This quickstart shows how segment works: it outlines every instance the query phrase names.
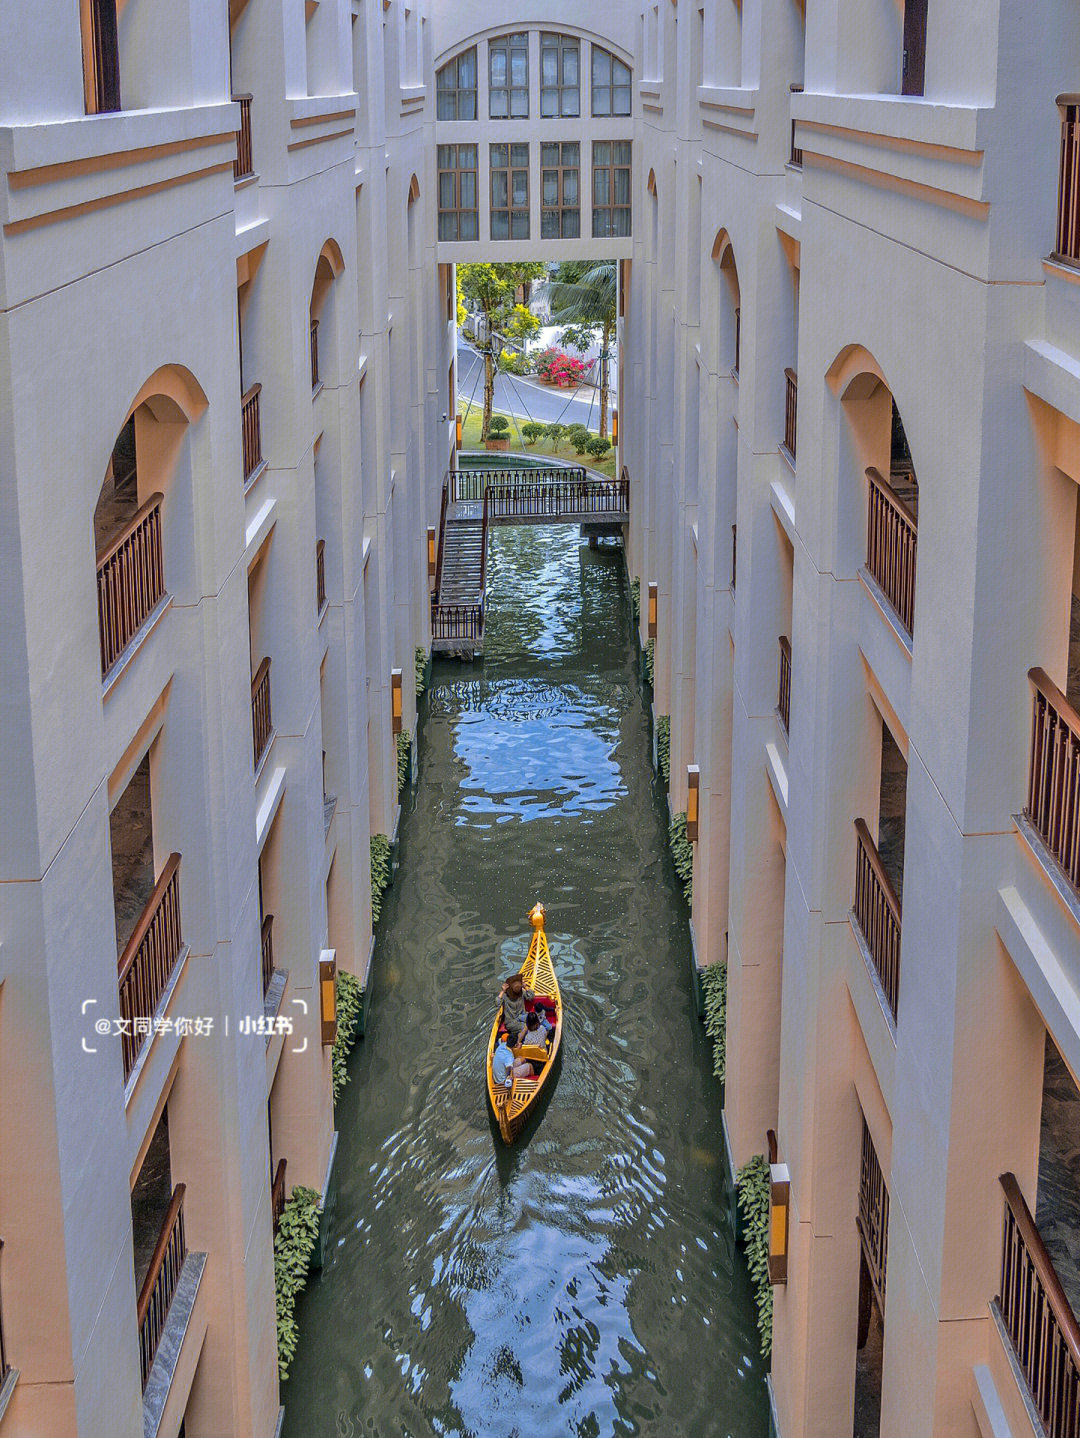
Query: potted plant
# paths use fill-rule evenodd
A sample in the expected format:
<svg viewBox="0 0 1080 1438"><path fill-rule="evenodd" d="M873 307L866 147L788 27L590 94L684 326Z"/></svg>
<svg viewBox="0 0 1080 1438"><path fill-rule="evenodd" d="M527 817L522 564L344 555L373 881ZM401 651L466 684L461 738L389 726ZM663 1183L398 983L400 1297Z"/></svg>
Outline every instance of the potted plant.
<svg viewBox="0 0 1080 1438"><path fill-rule="evenodd" d="M509 449L509 421L503 415L494 415L490 423L484 447L488 450L505 451Z"/></svg>

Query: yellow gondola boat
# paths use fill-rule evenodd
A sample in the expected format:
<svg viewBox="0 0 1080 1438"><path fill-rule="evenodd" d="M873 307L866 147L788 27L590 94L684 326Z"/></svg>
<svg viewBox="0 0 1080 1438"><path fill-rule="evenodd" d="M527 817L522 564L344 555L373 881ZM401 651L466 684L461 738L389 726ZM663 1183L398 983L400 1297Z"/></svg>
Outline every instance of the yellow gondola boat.
<svg viewBox="0 0 1080 1438"><path fill-rule="evenodd" d="M520 970L526 987L539 996L550 998L555 1008L554 1033L549 1046L523 1045L514 1050L515 1058L528 1060L540 1071L529 1079L514 1077L511 1088L495 1084L492 1073L492 1062L502 1015L501 1006L492 1027L486 1054L486 1075L488 1095L503 1141L507 1144L513 1143L523 1127L529 1112L550 1079L561 1042L563 1027L563 1012L559 987L550 956L544 927L545 911L542 904L537 903L529 914L533 935L527 958Z"/></svg>

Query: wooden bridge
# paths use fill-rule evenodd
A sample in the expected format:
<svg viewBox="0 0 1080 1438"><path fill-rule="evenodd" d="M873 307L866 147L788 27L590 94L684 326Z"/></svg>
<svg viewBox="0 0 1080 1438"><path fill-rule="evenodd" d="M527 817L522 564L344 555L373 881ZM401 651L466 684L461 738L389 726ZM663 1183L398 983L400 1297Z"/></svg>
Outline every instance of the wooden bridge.
<svg viewBox="0 0 1080 1438"><path fill-rule="evenodd" d="M432 651L471 657L482 652L488 530L493 524L578 523L589 533L619 533L629 520L629 479L596 479L580 467L534 466L511 469L473 469L449 471L444 482L435 583L432 599Z"/></svg>

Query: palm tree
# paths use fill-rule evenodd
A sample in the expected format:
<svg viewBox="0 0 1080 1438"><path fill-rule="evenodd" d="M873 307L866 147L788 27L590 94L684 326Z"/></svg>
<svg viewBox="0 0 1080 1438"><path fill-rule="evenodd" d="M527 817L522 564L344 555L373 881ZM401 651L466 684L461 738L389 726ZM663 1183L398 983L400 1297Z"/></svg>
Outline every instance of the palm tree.
<svg viewBox="0 0 1080 1438"><path fill-rule="evenodd" d="M600 437L606 437L610 385L609 380L610 346L616 331L618 306L618 265L614 260L596 263L567 261L558 266L549 289L552 320L567 326L563 333L563 342L585 351L600 330Z"/></svg>

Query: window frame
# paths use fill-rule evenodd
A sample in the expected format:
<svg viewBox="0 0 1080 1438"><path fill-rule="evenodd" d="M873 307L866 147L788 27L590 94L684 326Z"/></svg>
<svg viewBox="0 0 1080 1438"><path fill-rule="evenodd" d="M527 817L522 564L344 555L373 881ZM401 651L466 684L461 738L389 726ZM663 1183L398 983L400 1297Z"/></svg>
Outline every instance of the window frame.
<svg viewBox="0 0 1080 1438"><path fill-rule="evenodd" d="M488 85L489 119L498 120L530 119L530 92L529 75L530 31L509 31L488 40ZM514 55L524 53L524 85L513 84ZM494 60L497 54L505 55L505 83L496 85L493 73ZM493 108L495 94L506 94L506 111L502 114L496 114ZM524 94L524 109L516 111L514 107L515 97Z"/></svg>
<svg viewBox="0 0 1080 1438"><path fill-rule="evenodd" d="M615 54L604 47L595 44L591 47L590 68L590 114L597 118L628 118L632 114L633 102L633 77L631 68ZM627 92L626 111L615 109L615 92L625 88ZM597 103L597 93L607 90L607 109L599 109ZM607 66L607 79L598 84L597 73L597 63ZM616 66L625 72L625 80L617 76Z"/></svg>
<svg viewBox="0 0 1080 1438"><path fill-rule="evenodd" d="M582 115L581 41L579 37L556 31L540 31L540 119L580 119ZM545 52L555 52L557 80L555 84L546 84L544 78L544 62ZM565 73L567 55L572 53L576 57L577 67L577 82L568 82ZM576 108L572 110L565 108L566 96L572 92L576 93ZM545 97L550 95L556 96L556 108L550 112L545 108Z"/></svg>
<svg viewBox="0 0 1080 1438"><path fill-rule="evenodd" d="M476 121L478 117L478 47L474 45L452 57L436 72L436 122ZM473 80L471 85L461 85L461 62L472 56ZM454 114L450 115L440 115L440 106L444 98L452 98ZM462 114L462 97L472 97L472 114ZM442 79L453 66L455 84L443 86Z"/></svg>
<svg viewBox="0 0 1080 1438"><path fill-rule="evenodd" d="M530 240L530 201L529 142L524 142L503 141L491 143L489 147L489 234L492 241ZM506 189L506 204L496 204L495 184L497 175L503 177ZM515 203L514 179L524 176L524 205ZM496 215L506 216L506 234L495 234ZM515 233L515 220L524 217L524 233ZM505 163L497 163L496 151L505 151ZM514 151L524 152L524 162L515 161Z"/></svg>
<svg viewBox="0 0 1080 1438"><path fill-rule="evenodd" d="M593 140L591 160L592 234L593 238L629 238L632 234L632 140ZM626 189L627 199L625 203L616 201L616 174L624 169L626 173ZM606 175L607 201L597 201L597 177L601 174ZM616 215L626 213L626 229L616 228ZM627 159L625 163L617 158L618 147L626 146ZM606 147L610 155L605 162L598 159L598 151ZM600 217L606 214L608 219L604 228L599 227Z"/></svg>
<svg viewBox="0 0 1080 1438"><path fill-rule="evenodd" d="M541 239L581 239L581 140L545 141L540 143L540 183ZM557 204L551 205L545 203L544 181L545 175L554 173L556 177ZM575 174L577 182L577 204L568 204L566 200L566 176L569 172ZM553 147L558 150L558 164L553 165L545 162L545 151ZM557 233L552 233L544 227L553 215L557 218ZM571 148L577 152L575 163L567 163L566 151ZM573 222L568 224L568 216L573 216Z"/></svg>
<svg viewBox="0 0 1080 1438"><path fill-rule="evenodd" d="M474 241L479 239L479 147L475 142L457 143L439 143L437 147L437 215L438 237L440 242ZM474 205L462 205L462 177L471 174L473 178ZM444 207L442 201L443 179L447 174L453 177L454 207ZM462 215L472 215L474 220L473 234L462 234ZM455 216L454 227L456 233L452 235L444 234L443 218ZM472 151L472 166L461 164L462 153ZM444 164L444 152L453 151L453 165Z"/></svg>

